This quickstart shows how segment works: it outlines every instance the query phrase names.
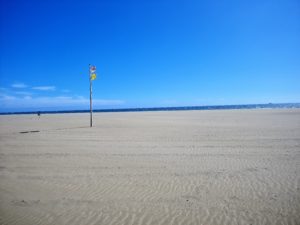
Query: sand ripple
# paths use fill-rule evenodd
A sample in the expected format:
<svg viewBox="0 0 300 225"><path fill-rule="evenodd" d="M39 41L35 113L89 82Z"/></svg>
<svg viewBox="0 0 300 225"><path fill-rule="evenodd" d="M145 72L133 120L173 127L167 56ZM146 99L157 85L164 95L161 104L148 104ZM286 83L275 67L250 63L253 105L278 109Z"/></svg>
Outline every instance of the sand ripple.
<svg viewBox="0 0 300 225"><path fill-rule="evenodd" d="M0 117L0 224L6 225L37 224L46 225L89 224L122 225L207 224L300 224L300 110L246 110L170 112L112 113L95 114L95 126L91 129L85 126L88 119L87 114L53 115L44 115L37 121L32 115ZM27 130L39 130L40 132L19 133Z"/></svg>

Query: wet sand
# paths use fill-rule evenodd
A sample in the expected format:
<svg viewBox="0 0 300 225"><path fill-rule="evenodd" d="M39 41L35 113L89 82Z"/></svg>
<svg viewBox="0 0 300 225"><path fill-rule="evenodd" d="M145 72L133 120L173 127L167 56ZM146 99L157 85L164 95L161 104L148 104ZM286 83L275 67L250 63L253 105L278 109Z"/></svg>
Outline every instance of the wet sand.
<svg viewBox="0 0 300 225"><path fill-rule="evenodd" d="M7 225L15 224L20 225L103 224L107 225L130 224L142 225L177 224L240 224L300 224L300 109L259 109L252 110L179 111L161 112L94 113L94 128L89 128L89 114L71 114L33 115L18 115L0 116L0 224Z"/></svg>

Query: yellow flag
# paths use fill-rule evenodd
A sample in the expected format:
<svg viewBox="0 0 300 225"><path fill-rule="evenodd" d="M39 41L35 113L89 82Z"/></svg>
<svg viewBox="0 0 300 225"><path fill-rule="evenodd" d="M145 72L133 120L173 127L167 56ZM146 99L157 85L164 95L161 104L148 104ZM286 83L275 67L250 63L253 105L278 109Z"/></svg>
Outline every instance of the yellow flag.
<svg viewBox="0 0 300 225"><path fill-rule="evenodd" d="M91 74L90 78L91 80L95 80L96 78L96 74L94 73L92 74Z"/></svg>

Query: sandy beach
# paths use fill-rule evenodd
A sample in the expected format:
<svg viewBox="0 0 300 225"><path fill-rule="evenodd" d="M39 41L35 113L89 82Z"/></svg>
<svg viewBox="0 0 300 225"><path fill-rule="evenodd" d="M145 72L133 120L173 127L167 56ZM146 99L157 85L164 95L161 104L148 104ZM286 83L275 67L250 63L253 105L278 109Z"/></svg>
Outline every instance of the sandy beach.
<svg viewBox="0 0 300 225"><path fill-rule="evenodd" d="M201 224L205 225L232 224L300 224L300 109L256 109L249 110L176 111L150 112L94 113L94 128L89 128L89 114L42 114L40 118L36 115L10 115L0 116L0 225L31 225L35 224L48 225L81 225L86 224L127 225Z"/></svg>

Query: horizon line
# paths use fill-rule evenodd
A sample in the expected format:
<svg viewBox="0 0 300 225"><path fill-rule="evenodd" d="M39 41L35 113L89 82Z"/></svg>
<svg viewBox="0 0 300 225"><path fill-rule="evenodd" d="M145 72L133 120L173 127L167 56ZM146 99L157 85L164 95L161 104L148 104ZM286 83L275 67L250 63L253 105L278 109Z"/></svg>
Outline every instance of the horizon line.
<svg viewBox="0 0 300 225"><path fill-rule="evenodd" d="M143 107L121 108L96 109L92 110L92 112L134 112L157 111L169 111L192 110L212 110L239 109L272 108L300 108L300 103L296 102L297 103L276 103L244 104L213 105L183 106L176 106L154 107ZM0 112L0 115L10 115L31 114L35 114L39 113L44 114L48 114L71 113L88 113L91 111L88 109L80 109L76 110L42 110L26 111L16 112L18 111L6 112Z"/></svg>

